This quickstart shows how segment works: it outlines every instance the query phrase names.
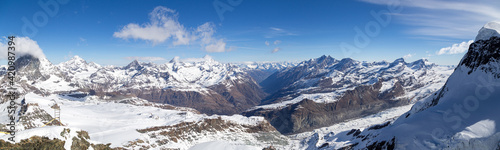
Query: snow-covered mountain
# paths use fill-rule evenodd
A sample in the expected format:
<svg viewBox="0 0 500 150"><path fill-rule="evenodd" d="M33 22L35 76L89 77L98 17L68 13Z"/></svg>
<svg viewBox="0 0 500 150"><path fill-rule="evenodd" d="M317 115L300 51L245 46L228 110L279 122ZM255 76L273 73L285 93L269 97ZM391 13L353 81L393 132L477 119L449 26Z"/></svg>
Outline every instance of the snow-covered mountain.
<svg viewBox="0 0 500 150"><path fill-rule="evenodd" d="M281 133L294 133L306 131L321 127L327 126L347 120L375 113L391 107L409 104L428 96L440 88L453 70L453 66L440 66L423 59L408 63L401 58L391 62L384 61L378 62L364 62L353 60L349 58L338 60L328 56L323 56L318 58L302 62L294 67L290 67L275 73L269 77L260 84L266 92L272 94L262 101L262 105L253 108L244 113L248 116L256 115L265 116Z"/></svg>
<svg viewBox="0 0 500 150"><path fill-rule="evenodd" d="M77 56L66 62L54 65L44 58L38 58L27 55L17 59L20 74L17 83L22 83L23 89L27 89L26 93L30 91L46 94L70 92L71 91L78 91L92 93L106 99L112 99L128 97L137 97L146 99L153 102L173 104L179 106L188 106L196 109L204 113L213 114L232 114L237 113L259 104L264 94L255 81L244 71L233 65L220 63L215 61L208 56L197 59L188 59L182 60L175 58L168 63L162 64L146 63L135 61L124 67L106 66L101 66L92 62L87 62L83 59Z"/></svg>
<svg viewBox="0 0 500 150"><path fill-rule="evenodd" d="M497 106L500 106L500 92L495 92L500 90L500 42L499 32L500 26L500 22L490 22L483 27L479 32L474 43L471 44L468 51L464 56L444 86L427 98L417 102L408 112L400 116L397 120L378 125L372 127L361 131L357 130L355 135L343 133L336 133L324 136L323 141L316 145L326 145L322 148L331 149L345 148L352 149L376 148L387 149L499 149L500 134L496 129L500 128L499 122L500 118ZM342 138L342 140L334 140L334 139ZM490 32L483 32L486 30Z"/></svg>
<svg viewBox="0 0 500 150"><path fill-rule="evenodd" d="M246 72L258 83L262 82L264 80L272 74L276 72L284 69L289 67L293 67L297 65L299 63L291 62L243 62L241 63L231 63L239 67Z"/></svg>

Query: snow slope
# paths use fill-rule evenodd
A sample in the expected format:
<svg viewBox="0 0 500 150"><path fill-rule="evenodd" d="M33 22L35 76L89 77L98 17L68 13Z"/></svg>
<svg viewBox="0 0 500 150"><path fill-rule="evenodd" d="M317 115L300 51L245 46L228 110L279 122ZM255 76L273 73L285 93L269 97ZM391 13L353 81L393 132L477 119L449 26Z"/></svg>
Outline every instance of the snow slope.
<svg viewBox="0 0 500 150"><path fill-rule="evenodd" d="M35 135L44 136L51 138L57 138L62 140L71 139L62 137L60 134L63 128L69 128L73 131L83 130L88 132L92 143L111 143L111 147L126 147L138 139L142 139L153 142L148 145L154 145L158 148L177 148L186 149L191 146L204 143L210 145L225 140L234 139L230 141L223 141L226 143L241 143L239 144L230 146L239 147L261 148L267 146L266 141L257 140L258 133L249 133L242 129L233 128L231 132L205 132L198 137L187 141L181 141L169 142L166 144L159 144L154 142L162 139L151 138L146 134L138 132L139 129L144 129L159 126L168 126L191 122L198 122L208 119L220 118L225 121L242 126L258 126L266 122L263 117L245 117L240 115L228 116L209 116L188 108L181 108L165 105L167 104L156 104L135 98L113 101L107 101L99 99L95 96L88 96L84 98L71 98L67 96L53 94L45 97L33 93L29 93L23 97L26 97L26 103L38 104L39 107L54 117L54 110L50 107L57 102L61 109L61 122L66 126L49 126L41 127L42 122L37 127L29 129L24 129L19 125L15 140L19 141ZM4 122L8 122L7 113L3 113L0 117ZM9 136L1 134L0 139L7 140ZM1 105L3 111L8 106L6 102ZM282 137L278 134L277 136L286 141L286 137ZM141 148L132 146L127 148L136 149ZM226 138L234 135L240 135L233 138ZM250 142L240 140L254 140ZM254 146L245 146L249 144Z"/></svg>

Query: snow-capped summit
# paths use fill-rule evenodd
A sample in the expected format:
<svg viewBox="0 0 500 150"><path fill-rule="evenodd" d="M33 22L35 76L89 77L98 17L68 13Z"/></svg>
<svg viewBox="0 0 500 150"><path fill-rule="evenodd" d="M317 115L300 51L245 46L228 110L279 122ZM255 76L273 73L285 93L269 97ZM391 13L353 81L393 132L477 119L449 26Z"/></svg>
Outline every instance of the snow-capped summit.
<svg viewBox="0 0 500 150"><path fill-rule="evenodd" d="M179 56L175 56L172 60L169 61L169 63L176 63L180 62L180 57Z"/></svg>
<svg viewBox="0 0 500 150"><path fill-rule="evenodd" d="M72 70L77 70L81 68L86 68L86 67L88 64L84 59L76 55L74 56L69 60L65 62L61 62L61 63L57 65L62 68L68 68Z"/></svg>
<svg viewBox="0 0 500 150"><path fill-rule="evenodd" d="M206 55L202 58L206 60L204 61L216 61L211 57L213 56L207 55Z"/></svg>
<svg viewBox="0 0 500 150"><path fill-rule="evenodd" d="M133 69L138 70L142 69L142 67L138 61L136 60L133 61L123 68L126 69Z"/></svg>
<svg viewBox="0 0 500 150"><path fill-rule="evenodd" d="M500 37L500 21L492 21L483 26L479 31L477 37L476 35L475 41L482 40L487 40L494 36Z"/></svg>
<svg viewBox="0 0 500 150"><path fill-rule="evenodd" d="M84 63L86 63L86 61L82 58L77 55L76 55L74 56L73 56L71 60L75 62Z"/></svg>
<svg viewBox="0 0 500 150"><path fill-rule="evenodd" d="M408 66L411 66L413 70L414 69L419 69L423 67L429 67L434 65L436 65L431 63L426 59L421 59L417 60L409 64Z"/></svg>

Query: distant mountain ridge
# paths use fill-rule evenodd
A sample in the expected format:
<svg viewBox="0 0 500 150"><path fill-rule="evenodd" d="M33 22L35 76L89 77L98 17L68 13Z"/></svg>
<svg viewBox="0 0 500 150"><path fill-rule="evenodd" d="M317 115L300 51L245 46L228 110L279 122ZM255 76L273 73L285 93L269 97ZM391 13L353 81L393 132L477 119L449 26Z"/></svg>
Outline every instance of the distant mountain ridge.
<svg viewBox="0 0 500 150"><path fill-rule="evenodd" d="M258 85L248 74L237 67L232 65L219 63L208 57L202 58L197 61L173 61L163 64L145 63L134 60L125 67L101 66L92 62L87 62L83 59L77 56L73 57L71 60L54 65L44 58L37 58L29 55L25 55L16 60L19 70L18 83L24 83L21 85L30 91L47 94L54 93L61 93L73 91L91 92L107 99L119 99L125 97L137 97L146 99L153 102L166 103L179 106L186 106L194 108L204 113L211 114L232 114L240 112L258 104L264 96Z"/></svg>
<svg viewBox="0 0 500 150"><path fill-rule="evenodd" d="M439 89L454 69L450 66L440 66L423 59L408 63L401 58L391 62L384 61L376 62L362 62L347 58L338 60L326 55L320 57L301 62L294 67L289 67L273 74L260 84L269 95L262 101L260 105L248 110L243 114L250 116L257 115L266 117L280 132L289 134L301 132L338 123L346 120L368 115L393 107L408 104L426 97Z"/></svg>
<svg viewBox="0 0 500 150"><path fill-rule="evenodd" d="M296 66L299 63L291 62L244 62L242 63L230 63L239 67L250 75L257 83L261 83L263 81L271 75L276 72L287 68Z"/></svg>

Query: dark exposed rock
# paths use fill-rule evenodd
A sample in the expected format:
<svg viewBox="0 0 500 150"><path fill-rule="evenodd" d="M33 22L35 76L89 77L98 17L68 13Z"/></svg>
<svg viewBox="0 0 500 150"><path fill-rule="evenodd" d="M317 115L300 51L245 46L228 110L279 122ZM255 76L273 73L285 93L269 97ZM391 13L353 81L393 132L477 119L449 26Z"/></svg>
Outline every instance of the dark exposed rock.
<svg viewBox="0 0 500 150"><path fill-rule="evenodd" d="M394 150L395 148L395 137L394 137L389 141L383 141L375 142L367 146L366 148L372 150Z"/></svg>
<svg viewBox="0 0 500 150"><path fill-rule="evenodd" d="M463 65L468 67L469 68L470 68L469 74L480 66L488 63L491 61L496 61L500 60L500 37L493 36L488 40L480 40L475 42L471 44L468 51L465 55L464 57L459 64L459 65ZM496 72L492 70L487 70L492 68L480 68L488 72Z"/></svg>
<svg viewBox="0 0 500 150"><path fill-rule="evenodd" d="M381 84L380 82L373 85L356 87L354 90L347 91L338 101L331 103L317 103L311 100L305 99L298 103L294 104L278 109L258 109L243 113L247 116L257 115L258 116L263 116L279 131L284 134L290 134L308 131L333 124L342 122L348 119L358 118L378 112L393 107L410 103L408 100L394 100L388 99L396 97L404 93L401 84L395 84L394 88L383 94L378 94Z"/></svg>
<svg viewBox="0 0 500 150"><path fill-rule="evenodd" d="M391 124L389 123L391 122L386 122L386 123L375 125L368 128L367 130L377 130L385 127Z"/></svg>
<svg viewBox="0 0 500 150"><path fill-rule="evenodd" d="M27 149L38 150L64 150L64 147L65 141L60 140L55 138L56 139L50 139L47 137L33 136L28 139L24 139L17 143L13 144L0 139L0 149L21 150Z"/></svg>
<svg viewBox="0 0 500 150"><path fill-rule="evenodd" d="M194 108L195 109L202 113L211 114L220 114L227 115L241 113L241 112L259 104L260 100L266 95L255 82L245 82L233 81L231 87L229 88L221 84L209 87L210 90L205 92L189 91L184 91L168 89L155 89L153 88L148 90L142 89L128 89L127 91L113 92L96 92L98 96L108 96L114 99L121 99L129 97L137 96L138 97L153 102L178 106Z"/></svg>

